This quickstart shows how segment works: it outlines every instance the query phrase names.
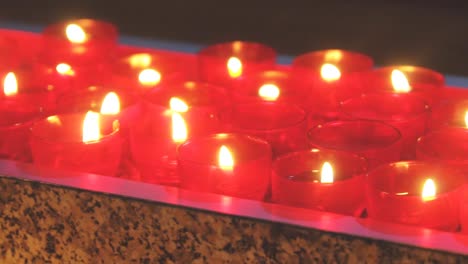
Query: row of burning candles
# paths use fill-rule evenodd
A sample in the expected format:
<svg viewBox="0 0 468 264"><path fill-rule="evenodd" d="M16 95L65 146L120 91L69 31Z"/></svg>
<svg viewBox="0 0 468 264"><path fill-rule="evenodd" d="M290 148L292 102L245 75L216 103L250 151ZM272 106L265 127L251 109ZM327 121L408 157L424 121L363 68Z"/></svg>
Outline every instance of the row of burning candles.
<svg viewBox="0 0 468 264"><path fill-rule="evenodd" d="M467 179L458 166L468 159L463 143L468 131L465 127L453 127L465 118L468 105L466 101L438 102L444 87L443 76L431 70L415 67L390 67L372 70L372 60L364 55L338 50L312 52L295 58L292 70L275 67L275 50L259 43L234 42L215 45L202 49L197 56L197 81L185 81L190 74L184 74L195 62L188 60L175 62L176 55L171 55L165 60L155 53L132 52L124 55L125 60L117 60L111 56L117 37L114 27L104 22L89 20L79 20L51 25L44 32L45 62L53 66L60 79L40 78L55 83L44 90L23 90L17 72L9 71L4 76L3 114L1 153L5 158L30 161L42 166L108 175L116 175L122 160L129 153L143 181L178 186L186 189L262 200L271 189L271 199L278 203L354 215L365 203L369 217L454 231L467 213L460 191ZM108 80L126 88L112 90L91 84L106 85ZM445 160L443 164L436 165L420 161L397 161L414 159ZM102 68L102 60L118 66L109 72ZM38 111L43 115L60 112L43 119L37 119Z"/></svg>

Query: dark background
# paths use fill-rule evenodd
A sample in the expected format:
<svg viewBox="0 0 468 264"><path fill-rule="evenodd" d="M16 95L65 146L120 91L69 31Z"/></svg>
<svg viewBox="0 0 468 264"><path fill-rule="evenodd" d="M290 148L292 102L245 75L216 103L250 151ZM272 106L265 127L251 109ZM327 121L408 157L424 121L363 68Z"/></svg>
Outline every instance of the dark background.
<svg viewBox="0 0 468 264"><path fill-rule="evenodd" d="M293 55L312 50L330 48L342 48L360 51L373 56L379 65L394 64L411 64L429 67L446 73L468 75L468 5L449 0L444 1L418 0L396 0L383 3L376 1L320 1L312 0L300 2L294 1L232 0L228 1L216 0L175 0L171 1L143 0L122 1L96 0L69 1L65 0L2 0L9 3L0 7L0 20L45 24L64 19L87 17L107 20L117 24L122 34L207 44L222 41L238 39L263 42L276 48L280 53Z"/></svg>

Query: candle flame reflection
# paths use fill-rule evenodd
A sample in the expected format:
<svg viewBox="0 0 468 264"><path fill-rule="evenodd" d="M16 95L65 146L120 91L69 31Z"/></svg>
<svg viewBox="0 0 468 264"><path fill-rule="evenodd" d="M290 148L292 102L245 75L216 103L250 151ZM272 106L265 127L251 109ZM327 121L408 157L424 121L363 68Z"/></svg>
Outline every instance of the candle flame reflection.
<svg viewBox="0 0 468 264"><path fill-rule="evenodd" d="M76 24L69 24L66 28L65 32L68 40L73 43L77 44L81 44L87 41L87 36L83 28Z"/></svg>
<svg viewBox="0 0 468 264"><path fill-rule="evenodd" d="M3 89L4 93L6 96L12 96L17 94L18 92L18 84L17 79L14 73L12 72L8 72L4 79L3 85Z"/></svg>
<svg viewBox="0 0 468 264"><path fill-rule="evenodd" d="M179 98L175 97L173 97L170 99L169 106L170 104L170 109L173 111L181 113L187 112L189 107L188 106L184 101Z"/></svg>
<svg viewBox="0 0 468 264"><path fill-rule="evenodd" d="M258 95L263 99L269 101L275 101L280 95L280 91L279 87L274 84L265 84L261 86L258 91Z"/></svg>
<svg viewBox="0 0 468 264"><path fill-rule="evenodd" d="M465 113L464 119L465 123L465 127L468 128L468 109Z"/></svg>
<svg viewBox="0 0 468 264"><path fill-rule="evenodd" d="M338 67L330 63L326 63L324 64L323 64L320 71L322 79L328 82L336 81L340 79L341 77L341 72Z"/></svg>
<svg viewBox="0 0 468 264"><path fill-rule="evenodd" d="M232 78L236 78L242 75L243 70L243 66L241 60L236 57L230 57L227 62L227 67L229 76Z"/></svg>
<svg viewBox="0 0 468 264"><path fill-rule="evenodd" d="M134 54L129 57L128 61L131 67L134 68L145 68L150 66L152 62L152 58L150 54L142 53L138 53L140 54Z"/></svg>
<svg viewBox="0 0 468 264"><path fill-rule="evenodd" d="M321 169L321 177L320 182L323 183L333 183L334 181L334 174L332 165L328 162L324 162Z"/></svg>
<svg viewBox="0 0 468 264"><path fill-rule="evenodd" d="M172 138L175 143L181 143L186 142L188 133L186 124L184 119L179 112L175 112L173 113L172 114Z"/></svg>
<svg viewBox="0 0 468 264"><path fill-rule="evenodd" d="M411 89L411 87L407 78L403 72L397 69L394 69L391 74L391 80L394 91L399 92L409 92Z"/></svg>
<svg viewBox="0 0 468 264"><path fill-rule="evenodd" d="M436 195L436 187L435 182L431 179L427 179L424 184L423 187L421 196L422 196L423 201L429 201L434 199Z"/></svg>
<svg viewBox="0 0 468 264"><path fill-rule="evenodd" d="M162 77L160 73L157 70L149 68L142 70L139 74L138 79L141 84L147 86L152 86L156 85L160 82Z"/></svg>
<svg viewBox="0 0 468 264"><path fill-rule="evenodd" d="M82 139L83 143L87 143L99 140L101 136L100 131L100 126L99 121L100 117L99 113L94 112L92 111L88 111L83 122Z"/></svg>
<svg viewBox="0 0 468 264"><path fill-rule="evenodd" d="M219 150L218 157L218 163L219 167L223 170L232 170L234 165L234 159L229 148L224 145L222 145Z"/></svg>
<svg viewBox="0 0 468 264"><path fill-rule="evenodd" d="M100 113L102 114L111 115L115 115L119 113L120 111L120 101L118 95L114 92L109 92L104 98L102 103L101 106Z"/></svg>

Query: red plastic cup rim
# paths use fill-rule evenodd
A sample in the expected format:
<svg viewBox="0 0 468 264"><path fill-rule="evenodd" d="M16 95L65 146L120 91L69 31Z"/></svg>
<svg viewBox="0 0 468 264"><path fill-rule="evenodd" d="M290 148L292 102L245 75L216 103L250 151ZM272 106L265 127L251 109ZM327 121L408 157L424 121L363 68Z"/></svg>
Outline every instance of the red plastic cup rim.
<svg viewBox="0 0 468 264"><path fill-rule="evenodd" d="M259 63L263 61L276 60L276 51L271 47L261 43L245 41L234 41L228 42L220 43L208 46L201 49L198 53L199 56L212 58L225 59L230 57L235 56L244 61L251 62L255 62Z"/></svg>
<svg viewBox="0 0 468 264"><path fill-rule="evenodd" d="M327 49L325 50L321 50L308 52L295 57L292 63L292 68L297 68L310 69L316 71L320 70L320 67L325 63L333 63L339 66L344 63L351 65L348 70L346 66L345 68L346 72L360 72L364 71L371 70L374 65L373 59L367 55L357 52L338 49ZM330 56L327 59L327 54L337 54L337 56Z"/></svg>
<svg viewBox="0 0 468 264"><path fill-rule="evenodd" d="M374 69L373 72L374 74L387 76L390 81L390 75L393 70L397 69L405 73L416 73L421 76L425 79L424 83L429 83L435 86L441 87L445 85L445 79L444 75L438 72L428 68L418 66L406 65L395 65L391 66L387 66Z"/></svg>

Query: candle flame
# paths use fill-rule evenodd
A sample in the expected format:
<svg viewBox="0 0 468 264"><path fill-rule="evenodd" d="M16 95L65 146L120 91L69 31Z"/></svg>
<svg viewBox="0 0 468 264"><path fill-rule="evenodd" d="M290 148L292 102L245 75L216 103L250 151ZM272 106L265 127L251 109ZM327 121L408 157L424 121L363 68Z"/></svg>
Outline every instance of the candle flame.
<svg viewBox="0 0 468 264"><path fill-rule="evenodd" d="M321 75L322 79L328 82L336 81L340 79L341 77L341 73L338 67L330 63L326 63L322 65L321 70Z"/></svg>
<svg viewBox="0 0 468 264"><path fill-rule="evenodd" d="M280 90L279 87L274 84L265 84L261 86L258 91L258 95L263 99L269 101L276 101L280 94Z"/></svg>
<svg viewBox="0 0 468 264"><path fill-rule="evenodd" d="M63 75L72 76L74 75L74 72L72 68L69 64L65 63L60 63L56 66L56 70L59 74Z"/></svg>
<svg viewBox="0 0 468 264"><path fill-rule="evenodd" d="M141 53L139 54L135 54L129 57L129 63L132 68L145 68L150 66L152 62L152 58L151 55L145 53Z"/></svg>
<svg viewBox="0 0 468 264"><path fill-rule="evenodd" d="M436 187L435 182L431 179L427 179L424 184L423 186L422 193L422 199L425 201L433 200L435 198L436 194Z"/></svg>
<svg viewBox="0 0 468 264"><path fill-rule="evenodd" d="M83 122L82 138L82 142L87 143L99 140L101 136L100 134L99 113L94 112L92 111L88 111Z"/></svg>
<svg viewBox="0 0 468 264"><path fill-rule="evenodd" d="M227 62L227 67L229 75L232 78L236 78L242 75L243 70L243 66L241 60L236 57L230 57Z"/></svg>
<svg viewBox="0 0 468 264"><path fill-rule="evenodd" d="M172 114L172 138L175 143L182 143L186 141L187 139L188 132L187 131L187 127L185 121L181 115L180 113L175 112L173 113Z"/></svg>
<svg viewBox="0 0 468 264"><path fill-rule="evenodd" d="M154 69L149 68L142 70L139 74L138 79L140 83L146 86L153 86L158 84L161 80L161 75L158 71Z"/></svg>
<svg viewBox="0 0 468 264"><path fill-rule="evenodd" d="M468 128L468 109L465 113L464 119L465 121L465 127Z"/></svg>
<svg viewBox="0 0 468 264"><path fill-rule="evenodd" d="M102 103L101 106L100 113L102 114L111 115L115 115L119 113L120 111L120 101L118 95L114 92L109 92L104 98Z"/></svg>
<svg viewBox="0 0 468 264"><path fill-rule="evenodd" d="M87 36L83 28L76 24L69 24L66 28L66 35L69 41L75 44L81 44L87 41Z"/></svg>
<svg viewBox="0 0 468 264"><path fill-rule="evenodd" d="M333 183L334 181L334 174L332 165L328 162L324 162L321 169L321 177L320 182L323 183Z"/></svg>
<svg viewBox="0 0 468 264"><path fill-rule="evenodd" d="M12 96L17 94L18 92L18 84L17 79L14 73L12 72L8 72L4 79L3 87L4 86L3 90L5 95L8 96Z"/></svg>
<svg viewBox="0 0 468 264"><path fill-rule="evenodd" d="M391 80L394 91L399 92L409 92L411 89L411 87L409 83L407 78L403 72L397 69L394 69L391 74Z"/></svg>
<svg viewBox="0 0 468 264"><path fill-rule="evenodd" d="M172 97L170 100L169 104L172 111L178 112L180 113L187 112L189 107L188 106L184 101L176 97Z"/></svg>
<svg viewBox="0 0 468 264"><path fill-rule="evenodd" d="M234 165L234 160L232 155L229 149L224 145L222 145L219 150L218 157L218 166L223 170L232 170Z"/></svg>

